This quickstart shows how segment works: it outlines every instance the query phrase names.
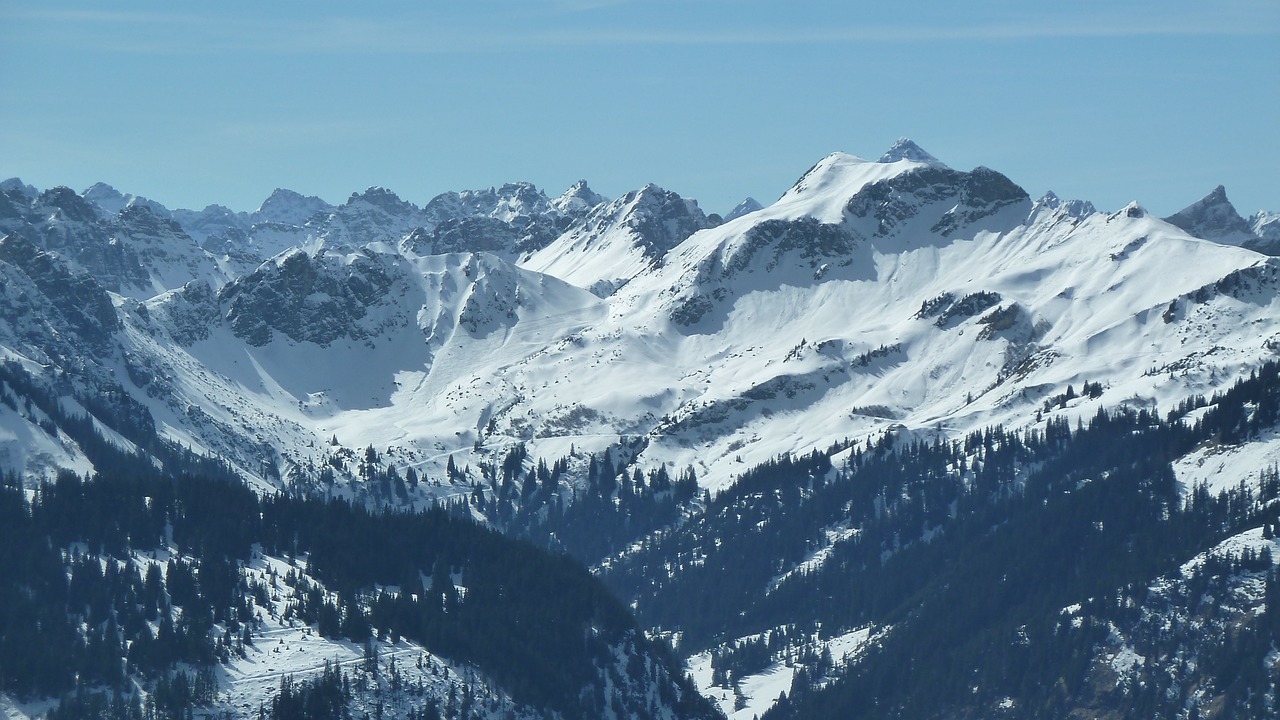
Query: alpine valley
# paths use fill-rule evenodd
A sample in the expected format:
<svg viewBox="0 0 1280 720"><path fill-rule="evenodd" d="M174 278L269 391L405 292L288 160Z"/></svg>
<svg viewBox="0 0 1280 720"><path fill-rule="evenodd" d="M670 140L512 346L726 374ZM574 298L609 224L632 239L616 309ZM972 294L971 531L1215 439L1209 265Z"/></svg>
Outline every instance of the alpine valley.
<svg viewBox="0 0 1280 720"><path fill-rule="evenodd" d="M984 166L960 172L903 139L875 161L836 152L820 160L769 206L749 199L723 217L654 184L609 200L580 182L555 198L527 183L439 195L420 207L376 186L338 205L278 189L254 212L174 210L99 183L83 192L0 182L0 718L467 718L1272 718L1280 715L1280 547L1280 213L1240 216L1221 188L1165 220L1134 203L1111 212L1049 194L1035 200L1009 178Z"/></svg>

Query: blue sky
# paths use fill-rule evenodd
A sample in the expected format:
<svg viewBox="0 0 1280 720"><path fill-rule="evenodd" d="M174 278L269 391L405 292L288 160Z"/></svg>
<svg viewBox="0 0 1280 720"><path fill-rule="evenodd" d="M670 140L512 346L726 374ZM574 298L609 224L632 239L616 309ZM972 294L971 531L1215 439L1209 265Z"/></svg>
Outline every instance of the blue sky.
<svg viewBox="0 0 1280 720"><path fill-rule="evenodd" d="M1037 195L1049 190L1112 210L1135 198L1159 215L1173 212L1223 183L1242 214L1280 206L1280 2L1265 0L1129 2L939 2L891 3L620 0L380 2L58 3L0 0L0 177L17 176L41 188L62 184L81 190L99 180L177 208L220 204L251 211L277 186L337 201L379 184L420 205L437 193L529 179L554 196L580 177L610 197L652 182L698 200L707 212L724 212L747 194L771 202L816 160L835 149L875 158L899 136L908 136L955 168L989 165Z"/></svg>

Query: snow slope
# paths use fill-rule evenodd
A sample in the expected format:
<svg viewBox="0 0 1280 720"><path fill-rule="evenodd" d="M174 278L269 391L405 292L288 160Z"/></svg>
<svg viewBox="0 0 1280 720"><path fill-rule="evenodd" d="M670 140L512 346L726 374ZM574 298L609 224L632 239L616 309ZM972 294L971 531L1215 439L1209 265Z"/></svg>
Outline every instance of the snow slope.
<svg viewBox="0 0 1280 720"><path fill-rule="evenodd" d="M554 201L525 184L439 197L422 211L377 187L279 231L272 243L298 242L264 264L220 262L223 280L175 255L152 282L161 293L141 304L117 300L121 325L103 369L145 366L150 382L124 384L155 416L162 433L193 447L224 454L272 485L311 474L341 448L392 450L391 461L439 479L450 457L461 467L500 456L518 442L543 459L639 441L642 467L694 468L705 487L720 488L753 462L884 433L955 436L991 424L1031 425L1047 399L1089 381L1104 385L1102 398L1079 398L1050 412L1077 418L1117 404L1168 407L1190 394L1211 394L1275 353L1280 341L1276 262L1250 250L1196 238L1133 204L1111 214L1049 195L1035 203L1009 179L987 168L957 172L905 140L876 162L837 152L816 163L776 203L715 226L693 202L651 185L607 203L581 183ZM517 229L530 221L564 228L550 244L523 253L425 255L405 248L404 237L440 238L425 226L460 214ZM280 196L284 209L315 205ZM21 332L5 342L23 353ZM303 217L280 210L280 223Z"/></svg>
<svg viewBox="0 0 1280 720"><path fill-rule="evenodd" d="M590 290L603 297L660 262L663 255L694 232L710 225L696 203L651 184L607 204L597 206L547 247L528 254L520 260L523 267L556 276ZM598 198L580 183L557 202L567 207L580 207Z"/></svg>

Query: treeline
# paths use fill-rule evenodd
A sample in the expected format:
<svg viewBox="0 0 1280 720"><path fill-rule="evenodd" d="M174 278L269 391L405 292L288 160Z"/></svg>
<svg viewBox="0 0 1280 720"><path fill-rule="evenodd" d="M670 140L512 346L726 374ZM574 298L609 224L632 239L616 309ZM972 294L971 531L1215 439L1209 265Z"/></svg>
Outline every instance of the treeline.
<svg viewBox="0 0 1280 720"><path fill-rule="evenodd" d="M1242 485L1220 495L1179 488L1170 463L1200 445L1240 443L1275 427L1280 386L1276 363L1269 363L1225 393L1208 400L1194 399L1164 418L1146 410L1117 409L1072 426L1058 416L1021 433L993 427L955 441L905 442L892 434L850 452L847 462L833 468L820 457L783 457L745 476L685 523L654 538L607 569L604 578L621 596L634 598L640 621L680 632L686 654L778 626L821 626L827 635L870 624L893 629L843 679L812 688L802 684L770 717L984 717L1006 697L1017 702L1012 717L1064 715L1085 686L1102 624L1057 627L1057 615L1064 606L1142 586L1233 533L1261 525L1280 490L1280 482L1264 474L1256 492ZM744 667L758 668L763 659L744 655ZM1260 696L1267 686L1254 683L1249 691ZM822 548L822 561L803 564ZM921 648L948 648L936 657ZM1256 647L1280 640L1267 634Z"/></svg>
<svg viewBox="0 0 1280 720"><path fill-rule="evenodd" d="M758 601L769 582L787 568L802 561L823 539L822 529L832 523L812 521L812 514L840 513L838 507L819 507L811 502L816 488L825 487L831 467L829 459L820 452L798 458L786 456L755 468L743 475L736 485L710 501L706 509L675 528L644 538L639 551L619 557L602 576L620 596L635 598L642 623L682 632L681 650L687 654L710 646L713 640L750 635L756 627L772 627L791 623L789 618L765 625L750 624L740 614ZM732 542L719 543L721 538L732 538Z"/></svg>
<svg viewBox="0 0 1280 720"><path fill-rule="evenodd" d="M1085 697L1098 647L1109 636L1109 623L1102 620L1075 625L1061 621L1062 608L1093 598L1114 597L1117 588L1144 588L1153 577L1176 569L1183 560L1247 524L1259 499L1244 490L1213 497L1197 492L1184 505L1177 502L1171 475L1152 465L1138 464L1059 495L1044 504L1017 502L999 522L980 529L977 525L907 549L880 566L850 573L832 565L799 580L778 602L820 592L826 600L810 611L831 613L832 623L851 616L866 617L865 598L880 594L859 589L881 582L909 591L882 599L898 602L875 614L876 623L893 626L887 637L832 688L817 693L800 686L792 691L793 713L777 713L778 717L815 717L836 713L854 717L930 717L962 708L993 707L1004 698L1016 698L1026 717L1065 717L1080 698ZM945 662L920 653L930 647L947 648ZM1186 697L1160 706L1174 712ZM1157 717L1169 715L1135 713L1124 717ZM839 592L848 592L847 604L841 606Z"/></svg>
<svg viewBox="0 0 1280 720"><path fill-rule="evenodd" d="M381 514L341 501L274 496L262 499L242 485L199 477L100 477L89 482L65 472L54 482L41 485L30 500L12 486L0 492L0 574L8 579L0 589L0 688L23 696L60 694L81 686L122 687L128 676L159 677L178 661L201 667L226 660L250 641L254 612L266 604L266 589L246 578L241 569L255 543L267 554L307 558L308 573L326 588L301 579L292 613L327 636L367 641L374 632L413 639L435 653L479 666L521 702L562 712L568 717L590 717L602 710L582 690L600 682L596 669L613 663L618 652L653 658L630 683L638 687L666 685L674 705L683 697L694 715L703 710L679 674L637 630L625 607L575 562L511 540L442 509ZM178 554L162 573L150 556L173 548ZM454 576L465 584L465 596L453 587ZM398 585L398 593L373 590Z"/></svg>
<svg viewBox="0 0 1280 720"><path fill-rule="evenodd" d="M1215 497L1199 486L1183 497L1169 463L1203 443L1243 442L1275 426L1280 384L1274 362L1209 402L1193 400L1164 419L1133 412L1100 413L1089 425L1057 438L1055 451L1041 445L1023 459L1024 479L1006 502L988 504L989 511L963 514L938 534L876 564L850 542L820 571L799 581L777 601L844 592L849 600L818 611L838 618L867 617L858 607L861 589L904 576L908 589L875 614L893 631L839 682L817 691L800 686L768 718L842 716L875 718L990 717L998 706L1006 717L1067 717L1080 712L1128 718L1179 717L1190 708L1215 707L1221 717L1274 718L1277 672L1262 661L1280 642L1279 609L1270 557L1245 556L1231 563L1212 558L1192 573L1183 596L1162 600L1149 596L1148 583L1230 535L1272 521L1280 484L1274 471L1262 471L1255 491L1243 483ZM1117 626L1151 663L1123 686L1097 677L1099 656ZM1234 617L1223 591L1233 574L1259 572L1267 581L1267 606L1260 618ZM929 662L921 647L947 647L946 662ZM1080 615L1063 618L1062 607L1083 603ZM1193 424L1180 421L1190 409L1205 409Z"/></svg>
<svg viewBox="0 0 1280 720"><path fill-rule="evenodd" d="M272 590L244 571L255 552L304 559L308 575L292 574L294 601L286 610L293 618L315 624L321 635L365 642L372 636L411 638L436 654L475 666L518 702L571 717L598 717L608 705L635 717L651 717L661 705L689 718L712 716L711 705L696 694L668 650L649 641L635 625L627 609L578 563L476 525L462 507L382 513L341 500L255 494L223 463L196 456L155 438L153 426L122 397L104 397L97 409L107 413L160 463L126 451L102 437L91 420L66 408L55 392L14 363L0 364L0 400L41 422L47 433L68 433L89 456L100 473L90 479L67 472L26 491L16 477L0 478L0 644L0 691L24 698L63 696L62 717L94 717L137 710L175 718L211 697L205 671L240 654L252 642L259 612L271 612ZM131 688L145 686L148 707Z"/></svg>
<svg viewBox="0 0 1280 720"><path fill-rule="evenodd" d="M1277 702L1277 671L1271 659L1280 639L1280 585L1270 548L1246 548L1237 552L1214 552L1163 582L1162 592L1151 593L1146 586L1129 586L1114 594L1085 601L1075 621L1092 625L1097 635L1110 639L1112 628L1119 628L1136 653L1146 658L1174 660L1134 665L1127 701L1131 707L1130 717L1169 717L1188 707L1201 707L1216 707L1218 716L1234 718L1274 718L1280 711ZM1229 599L1239 596L1242 584L1261 583L1263 592L1261 613L1244 612Z"/></svg>
<svg viewBox="0 0 1280 720"><path fill-rule="evenodd" d="M481 480L476 483L470 496L470 505L505 534L525 539L556 552L568 554L584 564L593 564L627 547L638 539L679 520L699 494L696 476L690 467L674 478L661 466L646 472L615 457L613 450L587 455L584 470L570 471L570 458L560 458L548 466L545 460L530 458L523 442L511 448L500 462L480 465ZM625 456L624 448L618 448L618 455Z"/></svg>

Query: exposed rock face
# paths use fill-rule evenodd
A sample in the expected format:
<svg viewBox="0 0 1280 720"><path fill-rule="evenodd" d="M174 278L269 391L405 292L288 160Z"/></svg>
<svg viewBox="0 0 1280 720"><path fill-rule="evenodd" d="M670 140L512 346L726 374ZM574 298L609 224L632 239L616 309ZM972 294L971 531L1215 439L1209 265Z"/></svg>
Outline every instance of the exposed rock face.
<svg viewBox="0 0 1280 720"><path fill-rule="evenodd" d="M4 193L0 206L0 230L22 235L42 249L57 254L73 270L88 273L106 290L138 299L144 299L180 286L195 276L219 284L227 279L213 257L192 239L160 204L131 196L123 196L107 186L92 187L83 197L64 187L52 189L33 197L12 188ZM95 197L113 207L120 206L119 212L112 212L88 199Z"/></svg>
<svg viewBox="0 0 1280 720"><path fill-rule="evenodd" d="M879 162L885 163L906 160L945 168L946 165L908 138L900 138L879 158Z"/></svg>
<svg viewBox="0 0 1280 720"><path fill-rule="evenodd" d="M221 307L217 292L206 282L194 280L177 290L158 297L148 304L149 311L167 319L171 337L182 346L187 347L208 338L212 330L221 321Z"/></svg>
<svg viewBox="0 0 1280 720"><path fill-rule="evenodd" d="M73 271L54 254L42 250L25 238L17 235L10 235L0 240L0 260L18 270L49 302L71 331L91 348L101 349L107 346L111 334L120 328L120 323L108 293L89 274ZM20 314L30 311L18 304L12 309ZM56 327L57 323L45 320Z"/></svg>
<svg viewBox="0 0 1280 720"><path fill-rule="evenodd" d="M993 215L1006 207L1029 201L1029 197L1023 189L998 172L982 167L966 173L943 167L928 167L901 174L887 180L870 184L850 200L845 209L849 217L860 220L875 220L870 235L877 237L890 236L930 206L946 203L951 205L931 227L931 231L945 237Z"/></svg>
<svg viewBox="0 0 1280 720"><path fill-rule="evenodd" d="M1097 212L1096 208L1091 202L1082 200L1063 200L1050 190L1037 201L1033 209L1044 209L1069 218L1077 220L1082 219Z"/></svg>
<svg viewBox="0 0 1280 720"><path fill-rule="evenodd" d="M294 225L302 225L318 214L326 214L334 209L332 205L315 196L305 196L291 190L277 188L249 218L253 224L267 222Z"/></svg>
<svg viewBox="0 0 1280 720"><path fill-rule="evenodd" d="M513 257L524 252L531 252L546 246L556 237L558 229L545 219L521 217L511 223L490 216L473 216L443 221L427 236L414 235L412 249L419 254L430 254L464 252L489 252L509 257Z"/></svg>
<svg viewBox="0 0 1280 720"><path fill-rule="evenodd" d="M751 197L748 197L741 202L724 217L725 223L764 208L758 201Z"/></svg>
<svg viewBox="0 0 1280 720"><path fill-rule="evenodd" d="M592 190L585 180L579 180L559 197L551 201L551 206L565 215L575 217L584 215L600 205L607 203L608 199Z"/></svg>
<svg viewBox="0 0 1280 720"><path fill-rule="evenodd" d="M620 229L629 233L647 256L658 257L697 231L712 225L697 203L650 183L639 190L631 192L596 210L576 227L575 231L584 234L600 235L611 229Z"/></svg>
<svg viewBox="0 0 1280 720"><path fill-rule="evenodd" d="M1186 231L1196 237L1235 244L1240 244L1255 238L1253 230L1245 219L1241 217L1227 197L1224 186L1219 185L1205 197L1164 220Z"/></svg>
<svg viewBox="0 0 1280 720"><path fill-rule="evenodd" d="M104 183L97 183L84 191L82 195L83 199L100 210L108 217L118 214L126 209L134 207L145 207L158 216L165 217L170 217L170 211L161 203L136 195L122 193L111 186Z"/></svg>
<svg viewBox="0 0 1280 720"><path fill-rule="evenodd" d="M368 334L358 323L382 297L393 282L385 261L372 255L358 255L351 258L327 257L323 251L314 256L298 250L283 255L247 276L227 286L219 293L218 302L227 308L226 318L235 334L251 345L263 346L278 332L298 342L310 342L323 346L343 337L359 339Z"/></svg>

